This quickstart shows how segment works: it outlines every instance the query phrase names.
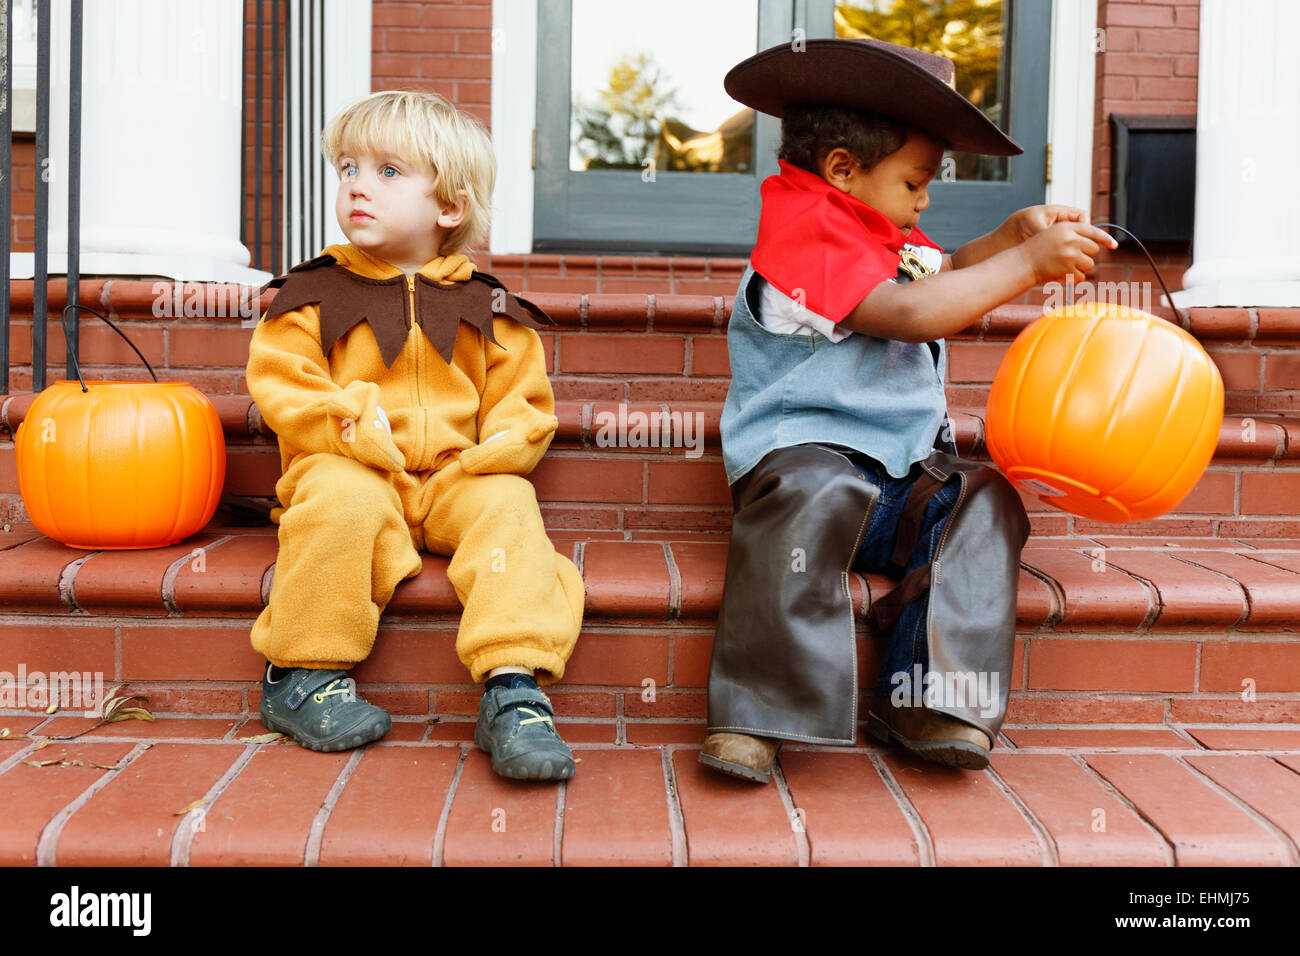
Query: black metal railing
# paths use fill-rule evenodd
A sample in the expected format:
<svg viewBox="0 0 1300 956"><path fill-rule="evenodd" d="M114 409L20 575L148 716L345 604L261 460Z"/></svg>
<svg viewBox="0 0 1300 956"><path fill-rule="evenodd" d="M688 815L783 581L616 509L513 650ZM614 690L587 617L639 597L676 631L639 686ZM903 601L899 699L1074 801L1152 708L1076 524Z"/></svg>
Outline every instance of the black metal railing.
<svg viewBox="0 0 1300 956"><path fill-rule="evenodd" d="M319 195L324 174L317 152L317 140L324 125L324 0L250 0L245 4L244 77L248 78L252 61L253 95L243 127L242 145L241 240L249 250L253 267L278 274L316 254L324 244L325 221ZM248 119L252 120L253 152L250 159L248 144ZM264 148L265 129L269 126L271 145L269 158ZM270 161L269 187L263 162ZM269 74L265 62L268 46L271 59ZM251 40L248 36L247 23L255 25Z"/></svg>
<svg viewBox="0 0 1300 956"><path fill-rule="evenodd" d="M245 97L245 115L241 120L241 239L250 250L253 267L279 274L324 246L325 219L318 193L323 186L324 169L317 153L317 140L324 123L324 0L251 0L253 21L254 95L251 107L246 96L250 52L247 19L243 30L244 65L241 95ZM67 306L79 305L83 0L69 0L70 27L69 168L53 173L50 152L50 36L54 0L32 0L36 15L36 86L34 284L31 345L32 391L46 388L47 327L49 311L49 191L51 181L68 189L67 268ZM0 395L10 392L11 311L10 306L13 157L13 0L0 0L3 59L0 65L0 220L5 226L0 255ZM66 344L65 375L71 378L78 344L79 309L71 308ZM250 181L247 131L250 108L253 121L252 177ZM264 126L270 126L270 157L263 150ZM269 75L263 63L268 46L272 55ZM264 161L270 160L270 177L264 177Z"/></svg>
<svg viewBox="0 0 1300 956"><path fill-rule="evenodd" d="M0 27L3 31L3 60L0 64L0 133L3 137L3 143L0 147L0 219L5 227L0 256L0 310L4 311L0 319L0 394L9 394L9 360L10 342L9 327L10 305L10 238L13 232L11 213L12 168L12 119L13 85L12 75L13 49L11 0L0 0Z"/></svg>
<svg viewBox="0 0 1300 956"><path fill-rule="evenodd" d="M46 351L48 311L48 259L49 183L52 178L49 150L50 52L51 0L34 0L37 17L37 40L34 281L32 339L32 390L38 392L46 388ZM3 144L0 148L0 173L3 177L0 202L3 206L4 238L0 256L3 272L0 291L4 330L0 332L0 392L7 394L10 388L10 241L12 233L10 197L13 167L12 146L13 60L11 0L0 0L0 11L5 37L5 55L0 70L3 74L3 101L0 105ZM67 306L79 303L80 172L82 40L82 0L70 0L70 26L69 169L58 178L66 179L68 194L67 252ZM78 310L73 309L66 342L66 375L71 377L79 327Z"/></svg>

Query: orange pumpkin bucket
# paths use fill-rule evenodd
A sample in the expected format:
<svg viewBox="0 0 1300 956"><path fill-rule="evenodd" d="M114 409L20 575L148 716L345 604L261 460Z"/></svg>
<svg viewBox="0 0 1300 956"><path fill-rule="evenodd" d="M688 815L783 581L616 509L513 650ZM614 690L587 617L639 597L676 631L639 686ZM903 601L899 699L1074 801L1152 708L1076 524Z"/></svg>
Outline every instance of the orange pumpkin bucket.
<svg viewBox="0 0 1300 956"><path fill-rule="evenodd" d="M68 306L92 312L110 325L137 353L154 379L152 383L113 381L85 383L73 352L78 381L58 381L46 388L32 402L14 437L21 498L32 523L46 536L77 549L138 549L164 547L180 542L205 526L215 513L224 484L226 457L224 437L219 415L207 397L187 383L159 383L150 365L125 335L105 317L85 306ZM67 333L67 308L63 318Z"/></svg>
<svg viewBox="0 0 1300 956"><path fill-rule="evenodd" d="M1183 329L1156 316L1123 306L1089 302L1064 307L1041 317L1022 331L1003 358L989 394L986 422L986 445L993 460L1010 480L1052 505L1081 516L1108 522L1142 521L1171 511L1193 489L1214 454L1223 417L1223 386L1220 373L1199 343Z"/></svg>

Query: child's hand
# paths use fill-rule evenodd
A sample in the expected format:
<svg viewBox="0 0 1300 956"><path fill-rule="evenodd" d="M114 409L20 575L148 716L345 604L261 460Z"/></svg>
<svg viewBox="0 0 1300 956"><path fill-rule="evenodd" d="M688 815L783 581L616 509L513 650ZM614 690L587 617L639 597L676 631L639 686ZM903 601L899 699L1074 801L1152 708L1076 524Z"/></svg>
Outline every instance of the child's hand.
<svg viewBox="0 0 1300 956"><path fill-rule="evenodd" d="M1085 222L1068 220L1058 221L1027 238L1019 248L1026 257L1033 272L1035 285L1063 278L1074 281L1083 281L1086 273L1095 269L1094 257L1103 246L1114 248L1117 244L1110 236L1100 229Z"/></svg>
<svg viewBox="0 0 1300 956"><path fill-rule="evenodd" d="M478 444L462 451L459 460L464 470L471 474L503 473L508 474L527 474L532 470L558 425L558 419L550 415L545 421L535 423L526 429L524 425L514 425L481 439Z"/></svg>
<svg viewBox="0 0 1300 956"><path fill-rule="evenodd" d="M391 426L386 412L378 403L381 392L376 384L365 382L353 382L331 404L328 411L332 431L337 429L336 447L338 453L354 459L363 464L380 470L394 472L405 470L405 457L393 440Z"/></svg>
<svg viewBox="0 0 1300 956"><path fill-rule="evenodd" d="M1074 222L1086 224L1090 221L1088 215L1083 209L1061 205L1038 205L1021 209L1011 215L1004 225L1014 242L1022 242L1060 222ZM1111 240L1106 243L1111 249L1117 247L1118 242Z"/></svg>

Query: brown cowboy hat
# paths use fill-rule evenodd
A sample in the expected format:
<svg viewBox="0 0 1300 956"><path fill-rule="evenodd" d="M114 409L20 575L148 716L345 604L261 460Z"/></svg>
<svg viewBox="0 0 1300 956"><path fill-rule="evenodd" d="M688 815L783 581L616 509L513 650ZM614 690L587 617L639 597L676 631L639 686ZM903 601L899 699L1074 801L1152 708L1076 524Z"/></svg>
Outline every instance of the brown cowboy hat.
<svg viewBox="0 0 1300 956"><path fill-rule="evenodd" d="M942 56L875 39L809 39L800 44L786 43L758 53L733 67L724 78L724 89L734 99L761 112L781 118L785 107L794 104L836 105L884 114L918 126L947 141L952 150L994 155L1018 155L1024 150L955 89L954 62Z"/></svg>

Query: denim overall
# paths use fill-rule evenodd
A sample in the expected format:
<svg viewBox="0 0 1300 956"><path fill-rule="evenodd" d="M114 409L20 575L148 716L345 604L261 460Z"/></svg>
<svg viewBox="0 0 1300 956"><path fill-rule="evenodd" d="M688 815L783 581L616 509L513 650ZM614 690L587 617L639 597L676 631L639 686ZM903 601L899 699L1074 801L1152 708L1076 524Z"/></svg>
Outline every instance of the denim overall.
<svg viewBox="0 0 1300 956"><path fill-rule="evenodd" d="M995 737L1005 715L1013 645L1020 550L1028 536L1028 521L1016 491L995 469L957 458L945 427L944 343L903 343L855 333L837 344L820 335L784 335L764 329L754 315L761 277L749 269L742 279L727 330L732 379L721 419L722 450L735 510L724 592L709 677L709 732L736 732L816 743L853 744L857 738L858 682L854 610L848 585L850 571L887 571L903 579L893 593L873 602L868 621L889 640L874 694L888 697L899 685L895 676L921 672L982 674L996 700L940 700L935 709L973 724Z"/></svg>
<svg viewBox="0 0 1300 956"><path fill-rule="evenodd" d="M858 450L883 464L893 477L906 477L912 464L923 460L934 448L935 437L946 421L946 398L943 387L946 363L945 343L904 343L856 333L836 344L820 334L794 335L770 332L760 324L751 309L758 300L758 284L765 281L750 268L742 278L727 332L732 381L721 416L722 449L728 484L732 485L772 449L807 443L837 444Z"/></svg>

